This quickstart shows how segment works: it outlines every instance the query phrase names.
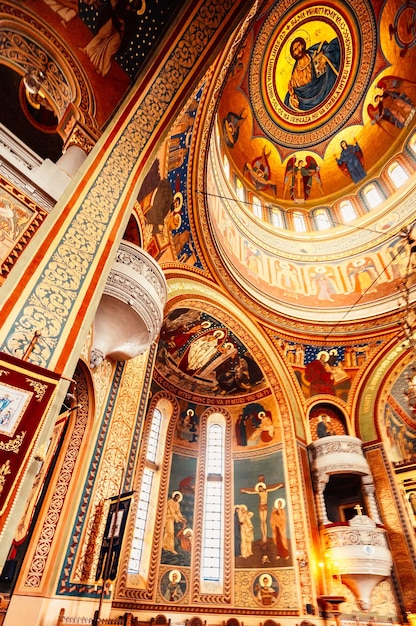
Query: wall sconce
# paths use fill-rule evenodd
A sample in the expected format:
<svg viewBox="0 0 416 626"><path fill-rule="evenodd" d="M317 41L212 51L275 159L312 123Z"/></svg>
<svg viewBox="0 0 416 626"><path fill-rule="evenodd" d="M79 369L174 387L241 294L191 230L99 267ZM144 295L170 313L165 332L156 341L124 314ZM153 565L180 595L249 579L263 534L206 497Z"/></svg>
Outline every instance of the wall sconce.
<svg viewBox="0 0 416 626"><path fill-rule="evenodd" d="M308 563L307 556L305 551L299 550L301 551L297 551L296 556L298 563L299 568L304 568L306 567Z"/></svg>
<svg viewBox="0 0 416 626"><path fill-rule="evenodd" d="M45 73L43 71L34 69L28 72L24 75L23 80L24 85L28 92L33 95L37 95L41 88L43 82L45 81L46 77Z"/></svg>

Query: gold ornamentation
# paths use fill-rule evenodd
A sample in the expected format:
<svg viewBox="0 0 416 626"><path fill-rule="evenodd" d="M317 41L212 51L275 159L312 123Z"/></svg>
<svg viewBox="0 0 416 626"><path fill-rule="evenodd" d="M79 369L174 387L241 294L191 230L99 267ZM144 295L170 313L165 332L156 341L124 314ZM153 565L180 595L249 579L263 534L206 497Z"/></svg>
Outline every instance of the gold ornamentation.
<svg viewBox="0 0 416 626"><path fill-rule="evenodd" d="M34 41L11 29L2 29L2 56L16 63L25 71L31 71L35 70L42 71L47 66L45 89L57 108L59 117L64 113L68 105L72 100L74 96L72 89L63 71L53 59L47 55L45 51L40 47L36 45Z"/></svg>
<svg viewBox="0 0 416 626"><path fill-rule="evenodd" d="M68 136L65 142L64 153L71 145L77 146L80 148L88 155L94 147L97 137L93 136L93 133L90 132L88 128L83 127L78 121L73 120L72 126L68 130Z"/></svg>
<svg viewBox="0 0 416 626"><path fill-rule="evenodd" d="M11 474L10 465L10 461L8 460L1 466L0 471L0 494L2 493L6 480L6 476L10 474Z"/></svg>
<svg viewBox="0 0 416 626"><path fill-rule="evenodd" d="M34 388L35 392L35 396L39 403L42 399L44 395L47 390L48 386L38 381L34 381L30 379L26 379L30 386Z"/></svg>
<svg viewBox="0 0 416 626"><path fill-rule="evenodd" d="M11 440L10 439L7 443L0 441L0 450L8 452L12 452L17 454L21 445L26 434L26 431L22 431L19 435L17 435L15 439Z"/></svg>
<svg viewBox="0 0 416 626"><path fill-rule="evenodd" d="M38 282L32 285L25 304L15 320L3 350L20 357L36 327L41 324L43 340L36 345L30 360L46 368L53 358L59 337L64 336L75 306L79 303L78 295L85 284L91 280L95 268L92 262L114 219L115 215L124 211L125 188L132 175L140 166L145 147L156 132L165 114L215 32L234 5L229 0L215 6L207 0L185 32L159 73L152 82L135 112L127 122L124 130L119 126L117 139L113 140L111 147L102 159L102 167L86 192L80 205L73 210L68 228L59 239L55 239L40 271Z"/></svg>
<svg viewBox="0 0 416 626"><path fill-rule="evenodd" d="M140 400L140 391L143 385L148 355L144 354L127 362L125 368L115 410L111 421L106 446L102 453L101 466L95 481L94 505L86 523L83 546L74 569L73 580L77 582L88 582L93 583L99 555L97 548L101 543L103 536L107 509L105 508L104 515L98 517L99 504L118 493L120 482L124 469L121 460L127 458L129 445L138 411L138 404Z"/></svg>
<svg viewBox="0 0 416 626"><path fill-rule="evenodd" d="M0 376L4 375L2 374L6 375L9 375L10 373L9 371L5 370L1 369L3 370L0 370Z"/></svg>
<svg viewBox="0 0 416 626"><path fill-rule="evenodd" d="M71 479L72 479L75 465L85 432L88 419L88 389L85 379L77 374L75 378L77 383L78 397L80 404L76 414L76 421L71 436L69 444L62 463L61 469L53 490L51 503L45 515L39 538L33 552L29 570L24 583L24 587L29 588L40 587L55 534L57 524L64 508Z"/></svg>

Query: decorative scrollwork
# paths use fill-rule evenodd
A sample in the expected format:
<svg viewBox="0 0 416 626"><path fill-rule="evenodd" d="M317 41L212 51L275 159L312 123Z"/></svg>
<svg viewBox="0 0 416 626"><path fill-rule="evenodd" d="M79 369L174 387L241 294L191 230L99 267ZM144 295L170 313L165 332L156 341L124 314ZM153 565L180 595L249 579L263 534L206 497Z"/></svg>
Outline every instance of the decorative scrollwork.
<svg viewBox="0 0 416 626"><path fill-rule="evenodd" d="M8 452L12 452L17 454L21 445L26 434L26 431L22 431L19 435L16 436L16 438L7 442L0 441L0 450Z"/></svg>
<svg viewBox="0 0 416 626"><path fill-rule="evenodd" d="M10 474L11 474L10 466L10 462L7 458L7 460L0 468L0 493L3 491L4 485L6 481L6 476Z"/></svg>
<svg viewBox="0 0 416 626"><path fill-rule="evenodd" d="M35 392L35 397L39 403L42 399L48 387L47 385L42 383L38 381L34 381L30 379L26 379L30 386L34 388Z"/></svg>

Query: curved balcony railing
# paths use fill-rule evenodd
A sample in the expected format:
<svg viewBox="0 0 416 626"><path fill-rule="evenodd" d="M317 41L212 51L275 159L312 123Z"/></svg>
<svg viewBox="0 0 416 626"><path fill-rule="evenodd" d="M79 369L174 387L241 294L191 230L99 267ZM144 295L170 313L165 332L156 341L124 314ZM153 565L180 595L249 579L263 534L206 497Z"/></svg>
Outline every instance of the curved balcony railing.
<svg viewBox="0 0 416 626"><path fill-rule="evenodd" d="M158 336L163 322L163 314L167 296L167 287L164 275L159 265L148 253L139 247L123 240L120 244L113 266L108 277L94 321L93 345L90 358L90 366L95 367L106 357L116 361L123 361L142 354Z"/></svg>
<svg viewBox="0 0 416 626"><path fill-rule="evenodd" d="M333 576L339 577L349 587L356 597L362 610L368 610L370 606L370 596L375 586L390 575L392 566L392 557L388 546L386 530L366 515L357 515L348 522L333 524L327 526L320 531L326 564Z"/></svg>
<svg viewBox="0 0 416 626"><path fill-rule="evenodd" d="M366 459L363 454L361 439L347 435L333 435L313 441L309 446L312 472L324 473L329 474L348 472L352 472L360 474L369 474L370 470Z"/></svg>

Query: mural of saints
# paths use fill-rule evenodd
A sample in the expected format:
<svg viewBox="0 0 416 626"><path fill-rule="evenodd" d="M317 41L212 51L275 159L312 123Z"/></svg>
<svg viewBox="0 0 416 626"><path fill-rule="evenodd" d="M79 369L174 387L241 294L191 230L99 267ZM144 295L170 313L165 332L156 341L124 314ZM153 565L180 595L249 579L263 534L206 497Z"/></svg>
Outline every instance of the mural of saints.
<svg viewBox="0 0 416 626"><path fill-rule="evenodd" d="M256 577L253 586L253 594L259 604L265 607L269 607L275 604L278 600L280 589L279 584L275 577L268 573L263 573Z"/></svg>
<svg viewBox="0 0 416 626"><path fill-rule="evenodd" d="M187 350L184 354L179 364L179 368L184 371L191 374L196 373L204 367L216 353L224 341L225 333L223 330L218 329L209 331L201 335L196 340L192 342Z"/></svg>
<svg viewBox="0 0 416 626"><path fill-rule="evenodd" d="M183 597L186 587L186 581L183 580L182 573L177 569L172 569L165 573L161 580L160 586L162 595L165 600L169 602L175 602L179 601Z"/></svg>
<svg viewBox="0 0 416 626"><path fill-rule="evenodd" d="M245 392L264 382L264 376L257 362L238 338L229 329L214 318L205 313L189 309L178 309L169 313L161 330L158 354L158 370L172 380L172 375L179 376L181 387L188 386L194 391L197 387L204 393L208 391L222 394Z"/></svg>
<svg viewBox="0 0 416 626"><path fill-rule="evenodd" d="M364 168L364 161L363 154L356 140L355 141L354 145L348 143L343 139L340 144L341 150L339 158L335 158L340 169L344 174L352 179L354 183L357 183L366 177L366 172Z"/></svg>

